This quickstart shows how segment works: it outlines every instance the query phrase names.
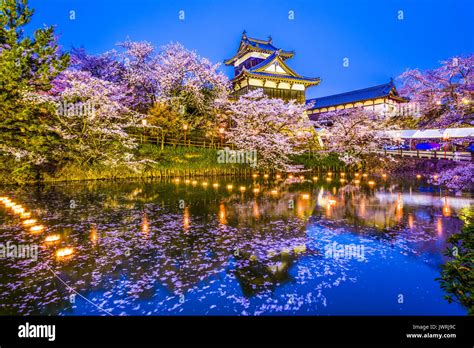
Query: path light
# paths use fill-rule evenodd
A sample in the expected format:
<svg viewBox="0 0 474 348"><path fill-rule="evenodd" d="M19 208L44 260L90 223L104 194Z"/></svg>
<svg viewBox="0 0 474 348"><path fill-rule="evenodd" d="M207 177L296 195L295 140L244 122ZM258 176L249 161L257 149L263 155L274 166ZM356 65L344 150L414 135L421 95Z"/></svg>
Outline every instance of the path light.
<svg viewBox="0 0 474 348"><path fill-rule="evenodd" d="M302 198L305 200L309 200L310 199L310 195L308 194L302 194Z"/></svg>
<svg viewBox="0 0 474 348"><path fill-rule="evenodd" d="M332 178L328 178L330 177L326 178L327 183L328 182L331 182L332 180Z"/></svg>
<svg viewBox="0 0 474 348"><path fill-rule="evenodd" d="M30 228L30 232L34 233L38 233L44 230L44 226L42 225L35 225Z"/></svg>
<svg viewBox="0 0 474 348"><path fill-rule="evenodd" d="M252 174L252 175L253 178L257 178L258 176L258 174Z"/></svg>
<svg viewBox="0 0 474 348"><path fill-rule="evenodd" d="M180 180L179 178L175 178L174 180L177 184L178 182L179 184Z"/></svg>
<svg viewBox="0 0 474 348"><path fill-rule="evenodd" d="M345 176L345 173L343 172L339 174L343 177Z"/></svg>
<svg viewBox="0 0 474 348"><path fill-rule="evenodd" d="M244 186L240 186L239 189L242 193L243 192L246 190L246 187Z"/></svg>
<svg viewBox="0 0 474 348"><path fill-rule="evenodd" d="M371 180L372 181L368 181L368 184L372 186L373 184L374 186L375 182Z"/></svg>
<svg viewBox="0 0 474 348"><path fill-rule="evenodd" d="M419 175L418 173L416 176L417 179L420 179L421 177L420 173Z"/></svg>
<svg viewBox="0 0 474 348"><path fill-rule="evenodd" d="M213 186L215 188L219 187L219 184L218 183L214 183Z"/></svg>
<svg viewBox="0 0 474 348"><path fill-rule="evenodd" d="M365 173L363 175L364 178L368 177L368 175L369 174Z"/></svg>
<svg viewBox="0 0 474 348"><path fill-rule="evenodd" d="M327 176L332 176L333 173L331 172L326 173L329 175Z"/></svg>
<svg viewBox="0 0 474 348"><path fill-rule="evenodd" d="M266 179L270 176L268 174L264 174L264 178Z"/></svg>
<svg viewBox="0 0 474 348"><path fill-rule="evenodd" d="M206 187L208 186L208 182L203 182L202 185Z"/></svg>
<svg viewBox="0 0 474 348"><path fill-rule="evenodd" d="M276 179L280 179L281 177L280 173L279 175L278 173L276 176Z"/></svg>
<svg viewBox="0 0 474 348"><path fill-rule="evenodd" d="M189 184L190 182L189 178L188 180L187 178L185 181L185 184Z"/></svg>
<svg viewBox="0 0 474 348"><path fill-rule="evenodd" d="M293 179L293 175L290 174L288 177L289 179Z"/></svg>
<svg viewBox="0 0 474 348"><path fill-rule="evenodd" d="M278 194L278 190L274 189L272 191L271 189L271 194L274 195Z"/></svg>
<svg viewBox="0 0 474 348"><path fill-rule="evenodd" d="M360 184L360 180L357 179L355 180L354 181L355 184Z"/></svg>
<svg viewBox="0 0 474 348"><path fill-rule="evenodd" d="M258 193L260 191L259 188L254 188L253 191L254 193Z"/></svg>
<svg viewBox="0 0 474 348"><path fill-rule="evenodd" d="M64 248L58 249L56 252L56 256L60 258L69 256L73 254L74 250L72 247L66 247Z"/></svg>
<svg viewBox="0 0 474 348"><path fill-rule="evenodd" d="M305 177L302 175L300 176L299 177L300 180L304 180Z"/></svg>
<svg viewBox="0 0 474 348"><path fill-rule="evenodd" d="M60 240L60 235L58 234L54 234L46 236L45 241L47 243L52 243L56 242Z"/></svg>
<svg viewBox="0 0 474 348"><path fill-rule="evenodd" d="M227 189L230 190L234 189L233 188L233 186L234 185L231 184L227 185Z"/></svg>
<svg viewBox="0 0 474 348"><path fill-rule="evenodd" d="M196 185L197 183L196 179L195 181L194 179L192 182L192 185Z"/></svg>
<svg viewBox="0 0 474 348"><path fill-rule="evenodd" d="M440 177L438 175L434 175L433 178L434 179L436 180Z"/></svg>
<svg viewBox="0 0 474 348"><path fill-rule="evenodd" d="M23 223L26 226L35 224L38 221L35 219L26 219L28 220L24 220Z"/></svg>
<svg viewBox="0 0 474 348"><path fill-rule="evenodd" d="M341 178L340 181L342 183L346 182L345 181L345 179Z"/></svg>
<svg viewBox="0 0 474 348"><path fill-rule="evenodd" d="M360 174L359 173L355 173L355 177L358 177Z"/></svg>
<svg viewBox="0 0 474 348"><path fill-rule="evenodd" d="M317 175L316 177L315 175L313 178L314 181L317 181L318 179Z"/></svg>

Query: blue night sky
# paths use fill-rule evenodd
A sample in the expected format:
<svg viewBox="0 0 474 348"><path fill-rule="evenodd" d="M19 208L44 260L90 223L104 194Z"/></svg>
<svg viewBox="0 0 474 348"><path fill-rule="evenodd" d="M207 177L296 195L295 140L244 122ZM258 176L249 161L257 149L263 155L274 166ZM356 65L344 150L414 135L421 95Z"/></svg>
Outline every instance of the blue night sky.
<svg viewBox="0 0 474 348"><path fill-rule="evenodd" d="M117 42L123 41L128 37L132 40L148 40L157 47L175 40L215 62L221 62L235 53L243 30L247 31L248 36L266 39L270 34L276 47L295 51L296 56L287 63L299 74L311 77L321 77L321 84L308 90L307 97L323 96L384 83L400 74L407 68L431 68L436 66L440 60L456 55L474 53L474 41L471 27L474 20L474 1L470 0L294 0L281 1L245 0L230 1L206 0L181 0L173 1L151 0L31 0L30 4L36 11L30 28L54 24L60 37L60 42L65 50L75 47L83 47L91 53L99 53L112 49ZM223 71L231 78L233 68L222 66ZM69 20L69 10L76 11L76 20ZM181 9L185 11L185 21L179 20L178 13ZM289 10L294 10L294 20L287 19ZM399 9L403 11L404 20L397 19ZM349 67L343 67L344 57L349 58Z"/></svg>

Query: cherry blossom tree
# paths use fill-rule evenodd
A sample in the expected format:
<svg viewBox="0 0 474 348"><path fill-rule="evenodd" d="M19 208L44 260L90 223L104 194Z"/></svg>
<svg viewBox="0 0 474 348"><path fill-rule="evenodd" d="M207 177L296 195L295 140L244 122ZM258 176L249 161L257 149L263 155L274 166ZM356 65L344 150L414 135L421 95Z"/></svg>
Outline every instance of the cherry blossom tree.
<svg viewBox="0 0 474 348"><path fill-rule="evenodd" d="M197 128L208 129L212 127L216 128L217 119L225 106L230 88L229 80L223 73L218 71L219 64L212 64L208 59L200 57L196 52L188 50L178 43L172 43L161 48L160 52L156 58L155 75L158 85L157 100L171 107L175 112L179 112L190 129Z"/></svg>
<svg viewBox="0 0 474 348"><path fill-rule="evenodd" d="M436 185L440 185L444 186L450 190L456 192L460 192L464 190L468 190L474 187L474 163L469 163L467 164L461 164L447 170L432 178L431 182Z"/></svg>
<svg viewBox="0 0 474 348"><path fill-rule="evenodd" d="M473 106L474 80L474 55L470 55L465 57L457 57L441 62L441 66L435 69L424 71L416 69L406 71L399 77L403 80L402 94L410 97L412 103L418 104L420 111L419 125L425 127L441 127L470 125L474 124Z"/></svg>
<svg viewBox="0 0 474 348"><path fill-rule="evenodd" d="M319 114L318 119L314 121L315 126L319 129L323 143L323 151L338 154L340 159L347 164L360 164L367 156L375 154L378 151L382 150L385 145L396 143L395 139L390 137L385 131L394 128L383 121L378 114L370 110L360 107L356 108L344 109Z"/></svg>
<svg viewBox="0 0 474 348"><path fill-rule="evenodd" d="M57 151L61 151L63 158L82 165L86 164L101 163L112 165L120 163L133 163L132 150L137 146L136 142L127 132L127 128L139 125L144 116L132 110L126 106L127 95L124 87L92 76L87 72L81 71L67 70L54 81L54 86L50 93L52 102L56 105L56 124L50 128L64 139L62 145Z"/></svg>
<svg viewBox="0 0 474 348"><path fill-rule="evenodd" d="M300 169L291 163L291 156L299 154L305 151L305 143L313 138L314 133L312 125L305 113L305 106L292 101L286 102L280 99L272 99L264 95L262 91L256 90L243 95L236 101L229 104L230 127L225 133L226 141L235 144L238 150L250 151L257 150L257 164L259 168L266 168L289 171L296 171Z"/></svg>

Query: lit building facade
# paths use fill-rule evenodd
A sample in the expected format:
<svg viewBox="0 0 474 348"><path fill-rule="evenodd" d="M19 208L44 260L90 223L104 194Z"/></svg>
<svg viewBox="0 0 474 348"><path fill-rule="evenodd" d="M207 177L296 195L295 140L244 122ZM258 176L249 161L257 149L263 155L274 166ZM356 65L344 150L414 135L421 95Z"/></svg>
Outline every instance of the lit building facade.
<svg viewBox="0 0 474 348"><path fill-rule="evenodd" d="M337 110L354 108L355 107L361 107L369 109L384 117L388 117L397 114L405 114L403 108L409 100L399 95L393 80L388 83L358 90L318 98L310 99L306 101L308 115L312 119L317 119L319 114Z"/></svg>
<svg viewBox="0 0 474 348"><path fill-rule="evenodd" d="M308 87L318 85L321 79L304 77L298 74L287 65L286 61L294 56L294 52L282 50L273 45L271 38L264 40L247 37L246 32L244 31L236 54L231 58L226 60L224 64L234 67L234 78L232 79L233 89L233 96L238 97L252 90L258 89L262 89L265 94L272 98L279 98L285 100L295 100L301 103L306 102L305 92Z"/></svg>

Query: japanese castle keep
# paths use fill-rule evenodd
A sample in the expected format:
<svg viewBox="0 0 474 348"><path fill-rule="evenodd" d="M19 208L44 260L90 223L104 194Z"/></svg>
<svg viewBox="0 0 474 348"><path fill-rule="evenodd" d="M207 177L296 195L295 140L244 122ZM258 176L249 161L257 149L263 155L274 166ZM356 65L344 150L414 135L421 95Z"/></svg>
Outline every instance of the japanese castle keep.
<svg viewBox="0 0 474 348"><path fill-rule="evenodd" d="M369 108L384 115L394 112L399 108L400 104L408 102L406 98L400 96L392 80L385 84L339 94L306 100L306 88L320 84L320 77L313 78L301 76L289 67L287 61L294 56L294 52L283 50L274 45L271 37L265 40L248 37L244 30L236 55L224 61L226 65L234 67L234 76L232 80L233 90L233 96L238 97L254 89L262 89L265 94L273 98L280 98L286 100L296 100L301 103L306 103L309 117L313 119L320 113L336 110L361 106L365 108Z"/></svg>

